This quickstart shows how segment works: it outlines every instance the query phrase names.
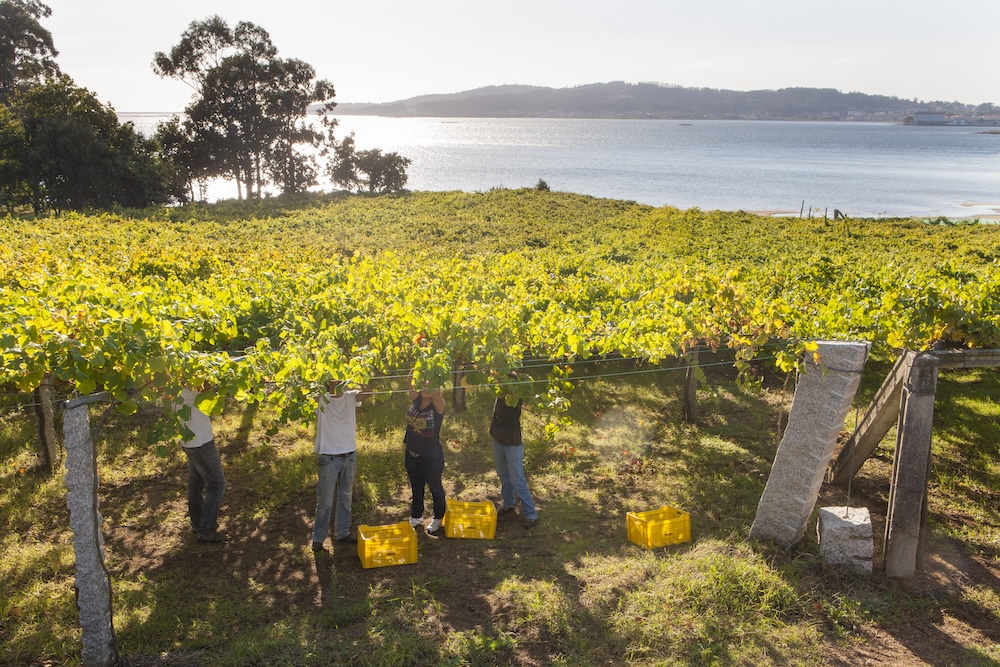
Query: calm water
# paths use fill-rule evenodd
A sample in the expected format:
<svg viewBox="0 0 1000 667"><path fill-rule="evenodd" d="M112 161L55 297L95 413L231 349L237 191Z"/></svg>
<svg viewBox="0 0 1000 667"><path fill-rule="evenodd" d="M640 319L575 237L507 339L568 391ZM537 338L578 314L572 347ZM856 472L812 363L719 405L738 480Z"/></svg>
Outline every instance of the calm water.
<svg viewBox="0 0 1000 667"><path fill-rule="evenodd" d="M497 187L532 187L542 178L555 190L683 208L797 212L812 207L814 215L837 209L855 216L939 216L962 217L1000 214L1000 135L984 134L982 128L944 127L910 127L896 124L745 121L388 118L364 116L342 116L337 136L355 131L357 149L376 147L411 158L408 189L482 191ZM209 190L213 198L235 196L235 185L216 183ZM136 119L139 129L148 119Z"/></svg>

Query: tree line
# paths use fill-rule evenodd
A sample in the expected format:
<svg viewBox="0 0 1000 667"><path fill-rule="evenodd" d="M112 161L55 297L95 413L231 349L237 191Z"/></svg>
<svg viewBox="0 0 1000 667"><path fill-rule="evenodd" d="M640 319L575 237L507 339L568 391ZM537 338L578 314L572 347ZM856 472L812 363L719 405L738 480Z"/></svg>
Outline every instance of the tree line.
<svg viewBox="0 0 1000 667"><path fill-rule="evenodd" d="M192 22L169 51L156 53L151 64L156 75L185 81L194 93L183 114L159 125L153 136L144 136L130 123L120 123L114 109L59 69L53 36L41 24L52 10L39 0L0 0L0 203L9 213L29 209L38 212L182 203L204 197L207 182L213 178L235 181L237 198L260 198L275 189L282 194L300 193L318 185L321 174L344 188L372 193L395 192L404 189L410 159L376 149L357 151L353 134L338 141L334 134L334 86L305 61L280 57L266 30L248 21L231 26L219 16Z"/></svg>

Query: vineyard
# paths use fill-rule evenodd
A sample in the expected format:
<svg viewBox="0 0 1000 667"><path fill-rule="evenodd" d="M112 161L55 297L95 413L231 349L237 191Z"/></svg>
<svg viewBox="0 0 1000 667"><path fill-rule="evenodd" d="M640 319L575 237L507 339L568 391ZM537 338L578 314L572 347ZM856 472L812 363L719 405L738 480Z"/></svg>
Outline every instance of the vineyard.
<svg viewBox="0 0 1000 667"><path fill-rule="evenodd" d="M58 480L30 471L36 389L44 383L59 400L106 391L112 409L95 424L118 637L132 665L260 664L487 665L860 664L995 664L998 660L997 496L1000 478L993 433L1000 385L988 370L943 378L932 515L936 535L977 571L931 601L879 578L869 582L826 571L809 550L784 555L743 541L773 457L792 372L817 339L867 340L874 349L858 402L869 399L899 350L938 347L1000 348L1000 227L943 221L768 218L747 213L671 209L528 189L467 193L417 193L394 197L322 196L95 214L4 219L0 258L0 519L13 529L0 540L0 577L13 587L0 595L0 665L74 664L79 658L64 489ZM543 521L530 535L511 525L498 525L496 542L422 542L418 565L362 572L350 553L314 561L305 541L316 491L311 432L316 393L330 380L369 385L376 395L360 412L356 522L394 522L404 507L399 421L409 372L420 381L469 391L468 411L450 409L445 428L448 496L477 501L495 493L496 479L482 442L495 386L504 384L527 399L526 465ZM183 387L200 388L199 407L213 415L230 485L223 512L232 541L221 550L187 543L178 421L170 403ZM648 552L626 544L617 531L623 511L673 503L692 511L692 545ZM857 482L854 500L884 512L888 457L881 455ZM683 370L700 362L699 423L680 424ZM905 629L910 618L929 627L943 616L962 619L946 640Z"/></svg>
<svg viewBox="0 0 1000 667"><path fill-rule="evenodd" d="M126 414L138 403L176 395L181 386L214 387L201 401L208 410L227 399L274 402L289 419L309 417L309 397L330 379L364 382L414 369L417 378L443 386L454 369L470 370L472 383L496 382L528 358L560 363L604 354L655 362L684 355L698 346L731 348L740 362L764 355L788 370L809 340L820 338L870 340L876 347L922 349L939 342L988 348L1000 345L998 310L1000 232L988 225L930 225L915 220L837 221L763 218L745 214L672 210L524 190L472 194L433 194L378 200L352 198L310 203L289 211L268 202L241 210L189 208L134 215L78 216L4 221L6 241L0 257L1 381L27 393L48 376L84 395L101 388L111 392Z"/></svg>

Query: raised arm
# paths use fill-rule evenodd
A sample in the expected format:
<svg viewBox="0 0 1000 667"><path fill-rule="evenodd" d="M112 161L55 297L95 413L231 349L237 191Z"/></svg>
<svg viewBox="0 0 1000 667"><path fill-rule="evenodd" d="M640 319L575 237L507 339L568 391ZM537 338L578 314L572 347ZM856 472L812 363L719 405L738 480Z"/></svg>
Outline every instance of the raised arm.
<svg viewBox="0 0 1000 667"><path fill-rule="evenodd" d="M415 371L411 370L408 377L409 390L408 393L409 399L411 402L416 400L420 393L414 386L414 372Z"/></svg>
<svg viewBox="0 0 1000 667"><path fill-rule="evenodd" d="M437 388L432 395L432 403L436 412L444 415L446 406L442 388Z"/></svg>

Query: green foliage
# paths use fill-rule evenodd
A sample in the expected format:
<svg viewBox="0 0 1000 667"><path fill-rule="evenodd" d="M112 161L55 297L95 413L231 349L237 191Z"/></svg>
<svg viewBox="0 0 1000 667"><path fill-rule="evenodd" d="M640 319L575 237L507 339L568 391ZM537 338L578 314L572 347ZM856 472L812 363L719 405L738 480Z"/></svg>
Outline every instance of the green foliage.
<svg viewBox="0 0 1000 667"><path fill-rule="evenodd" d="M95 207L109 208L115 205L143 207L168 201L172 193L172 173L156 156L154 144L137 135L131 124L120 125L113 110L101 104L92 93L75 85L66 77L29 89L15 96L8 108L0 107L0 194L3 204L10 209L29 203L37 213L49 210L78 210Z"/></svg>
<svg viewBox="0 0 1000 667"><path fill-rule="evenodd" d="M188 82L196 91L195 97L185 111L187 118L168 131L175 136L179 130L190 145L175 154L190 178L226 177L235 179L240 188L245 186L247 197L261 197L266 172L285 194L302 192L316 182L316 168L312 157L301 149L306 146L315 147L321 143L324 135L307 120L310 104L322 103L321 116L333 108L334 88L327 80L317 80L313 67L300 60L279 58L268 33L253 23L241 22L231 28L220 16L214 16L202 21L193 21L169 53L159 52L154 56L154 71L161 76L177 78Z"/></svg>
<svg viewBox="0 0 1000 667"><path fill-rule="evenodd" d="M25 167L23 157L26 151L23 121L8 106L0 106L0 201L11 214L19 207L27 206L30 202L30 192L25 181Z"/></svg>
<svg viewBox="0 0 1000 667"><path fill-rule="evenodd" d="M332 183L343 186L349 190L355 190L360 188L360 176L356 164L356 157L354 133L353 132L338 143L331 137L331 141L334 146L333 155L327 165L327 173Z"/></svg>
<svg viewBox="0 0 1000 667"><path fill-rule="evenodd" d="M793 367L817 338L869 339L878 348L925 348L938 341L983 347L1000 346L999 277L993 262L1000 240L993 226L931 226L915 221L855 221L867 243L857 243L812 221L766 219L742 213L679 211L526 189L478 194L439 193L387 198L323 197L230 207L195 206L123 216L71 216L7 222L8 241L0 253L0 380L29 392L47 375L86 394L102 387L123 401L175 395L181 386L215 386L219 398L275 405L284 420L311 420L314 407L310 399L330 379L360 383L413 370L418 377L443 386L459 366L490 384L502 383L529 358L550 364L532 371L516 393L556 415L571 407L565 362L612 354L659 363L699 346L732 350L740 369L759 356L771 357L782 370ZM939 263L945 248L953 261Z"/></svg>
<svg viewBox="0 0 1000 667"><path fill-rule="evenodd" d="M51 8L37 0L1 0L0 5L0 105L7 104L16 91L41 83L45 78L58 76L59 69L54 59L57 54L50 32L40 25L40 19L51 16Z"/></svg>
<svg viewBox="0 0 1000 667"><path fill-rule="evenodd" d="M70 78L61 74L53 58L57 55L50 33L38 23L52 11L39 0L1 0L0 5L0 204L10 212L30 206L35 212L115 206L142 207L165 202L177 194L173 169L156 155L155 145L136 134L131 125L120 125L112 108L102 105L92 93L74 85Z"/></svg>
<svg viewBox="0 0 1000 667"><path fill-rule="evenodd" d="M342 185L349 189L366 190L369 194L396 193L403 191L407 180L406 169L412 162L395 152L384 154L378 149L355 151L354 132L335 146L334 154L327 167L327 172L332 182Z"/></svg>

